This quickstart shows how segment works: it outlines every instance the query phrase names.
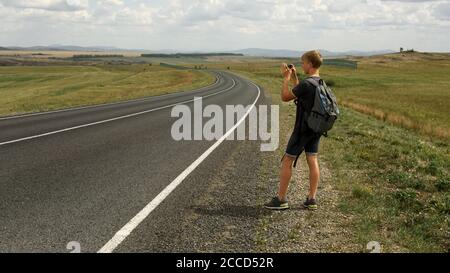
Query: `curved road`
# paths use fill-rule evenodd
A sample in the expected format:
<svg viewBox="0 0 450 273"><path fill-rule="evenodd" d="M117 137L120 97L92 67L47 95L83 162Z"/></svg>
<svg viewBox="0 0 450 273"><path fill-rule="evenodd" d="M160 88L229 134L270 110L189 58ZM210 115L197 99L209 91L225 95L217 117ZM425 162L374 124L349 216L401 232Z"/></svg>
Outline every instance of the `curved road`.
<svg viewBox="0 0 450 273"><path fill-rule="evenodd" d="M203 105L216 104L224 109L225 105L248 105L264 103L265 97L253 83L229 73L214 71L217 76L215 84L201 89L119 103L14 117L0 118L0 252L67 252L67 244L72 241L80 242L82 252L98 252L132 219L218 141L174 141L171 136L171 127L176 118L170 118L172 106L179 104L185 104L192 108L194 97L203 97ZM106 249L110 251L146 251L151 252L178 251L177 245L183 245L182 251L199 251L188 239L186 244L169 242L190 221L176 221L185 217L184 213L203 193L215 172L219 172L226 163L227 154L249 143L244 141L225 141L198 163L198 168L188 172L182 183L160 201L156 207L130 230L122 240Z"/></svg>

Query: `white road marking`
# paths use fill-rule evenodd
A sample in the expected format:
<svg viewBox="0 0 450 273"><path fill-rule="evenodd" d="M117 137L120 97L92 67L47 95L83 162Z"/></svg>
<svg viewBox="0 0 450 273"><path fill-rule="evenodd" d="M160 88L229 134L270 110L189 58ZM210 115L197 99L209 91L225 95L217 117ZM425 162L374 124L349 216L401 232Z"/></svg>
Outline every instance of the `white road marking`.
<svg viewBox="0 0 450 273"><path fill-rule="evenodd" d="M173 96L178 94L181 92L177 92L175 93L165 94L143 98L124 101L92 105L70 108L43 112L27 114L17 115L4 117L0 117L0 121L5 120L17 119L27 117L43 115L58 113L63 112L74 111L92 108L102 107L106 106L110 106L120 104L124 104L134 102L138 102L143 101L169 96ZM220 77L216 75L216 79L214 83L208 86L203 87L195 90L191 90L187 92L198 91L213 87L219 82Z"/></svg>
<svg viewBox="0 0 450 273"><path fill-rule="evenodd" d="M217 95L230 90L237 84L233 78L233 85L226 89L212 94L206 95L202 97L197 97L197 99L193 99L180 102L172 104L143 111L113 118L99 121L95 122L58 130L45 133L13 140L0 143L0 146L19 142L23 141L42 137L56 134L68 131L74 130L91 126L105 123L118 120L136 116L145 114L159 110L190 102L197 100L200 98L205 98Z"/></svg>
<svg viewBox="0 0 450 273"><path fill-rule="evenodd" d="M183 180L199 166L221 143L244 121L254 107L260 96L261 92L260 88L256 84L251 83L257 87L258 93L257 97L252 105L241 119L228 131L207 150L189 166L177 177L132 219L115 234L112 239L105 244L97 253L112 253L131 233L143 220L147 218L150 213L179 185L183 182Z"/></svg>

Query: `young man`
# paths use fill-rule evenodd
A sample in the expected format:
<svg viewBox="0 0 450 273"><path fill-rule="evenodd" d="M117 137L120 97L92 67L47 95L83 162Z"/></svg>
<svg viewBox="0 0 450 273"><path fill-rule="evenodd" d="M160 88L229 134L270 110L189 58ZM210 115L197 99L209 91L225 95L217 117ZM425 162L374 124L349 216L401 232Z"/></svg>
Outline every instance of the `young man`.
<svg viewBox="0 0 450 273"><path fill-rule="evenodd" d="M282 64L281 68L284 79L281 94L282 101L287 102L295 100L297 105L295 126L291 137L287 146L286 152L281 161L280 180L278 195L272 199L269 203L265 204L265 208L275 210L280 210L289 209L289 204L287 200L287 193L292 174L292 166L300 154L305 150L307 163L309 168L309 177L310 185L309 194L306 200L303 204L305 208L314 210L317 209L316 197L320 174L318 159L318 151L320 138L321 136L314 133L304 122L304 113L311 111L314 102L315 86L305 79L299 82L295 67ZM317 51L309 51L304 54L301 59L303 71L307 74L309 78L318 82L320 80L319 69L323 61L321 54ZM288 85L291 80L296 86L291 90Z"/></svg>

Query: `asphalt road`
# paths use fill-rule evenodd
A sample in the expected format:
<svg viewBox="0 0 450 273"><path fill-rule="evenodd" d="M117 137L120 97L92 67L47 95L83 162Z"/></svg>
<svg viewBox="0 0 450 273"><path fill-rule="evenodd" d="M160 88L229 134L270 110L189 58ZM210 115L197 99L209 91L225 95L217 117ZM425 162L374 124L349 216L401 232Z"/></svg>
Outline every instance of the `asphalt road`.
<svg viewBox="0 0 450 273"><path fill-rule="evenodd" d="M0 119L0 252L68 252L67 243L74 241L80 244L82 252L98 252L126 224L188 167L217 141L174 141L171 135L171 126L178 118L171 118L172 105L183 104L193 108L192 98L202 96L204 105L215 104L223 108L227 105L251 105L260 93L255 85L246 80L226 72L215 71L218 80L213 85L197 90L126 102L32 115L19 116ZM251 169L231 168L223 169L229 165L230 154L249 149L246 153L238 156L238 166L245 166L246 162L257 159L257 143L246 141L225 141L216 149L165 199L145 219L115 250L120 252L209 251L204 248L198 248L195 240L202 241L211 234L214 224L203 223L190 240L188 231L194 205L204 211L208 209L208 201L202 201L218 173L227 173L233 176L222 176L221 183L237 186L238 191L245 191L245 184L235 178L251 175ZM265 103L265 96L261 93L256 105ZM223 198L231 198L224 189ZM183 233L183 237L176 236Z"/></svg>

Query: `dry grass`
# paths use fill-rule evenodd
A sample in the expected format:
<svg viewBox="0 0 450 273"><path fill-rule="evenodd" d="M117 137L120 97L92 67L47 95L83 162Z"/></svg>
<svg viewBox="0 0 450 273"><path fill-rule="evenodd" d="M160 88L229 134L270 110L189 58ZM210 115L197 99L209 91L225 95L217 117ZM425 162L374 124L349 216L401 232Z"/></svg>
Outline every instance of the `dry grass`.
<svg viewBox="0 0 450 273"><path fill-rule="evenodd" d="M373 108L366 105L356 103L349 101L344 101L340 100L339 104L357 111L364 114L370 115L378 119L389 123L393 125L396 125L404 128L416 130L422 134L431 136L435 136L442 139L450 139L450 130L445 128L437 127L433 126L429 124L422 123L418 123L404 116L398 115L399 114L385 112L379 109Z"/></svg>
<svg viewBox="0 0 450 273"><path fill-rule="evenodd" d="M185 90L191 90L211 84L215 81L213 76L203 71L179 70L162 67L158 65L128 65L124 66L112 65L97 65L95 66L18 66L0 67L0 115L9 115L54 110L64 108L113 102L163 94Z"/></svg>

